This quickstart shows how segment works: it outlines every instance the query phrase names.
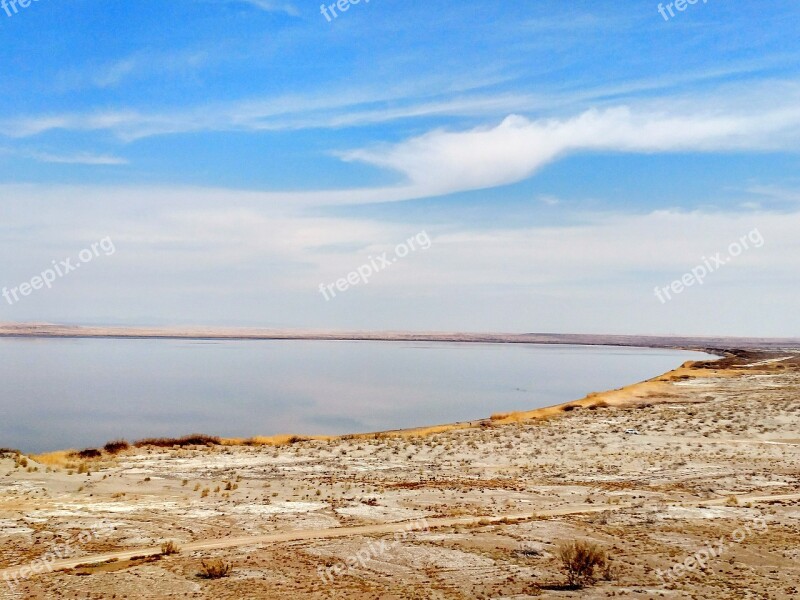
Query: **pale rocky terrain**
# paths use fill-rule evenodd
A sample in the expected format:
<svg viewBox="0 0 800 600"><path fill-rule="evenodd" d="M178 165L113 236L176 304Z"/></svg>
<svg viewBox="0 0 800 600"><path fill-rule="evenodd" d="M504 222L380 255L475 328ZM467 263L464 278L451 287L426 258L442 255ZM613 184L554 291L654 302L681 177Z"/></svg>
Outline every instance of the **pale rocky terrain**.
<svg viewBox="0 0 800 600"><path fill-rule="evenodd" d="M95 460L67 459L60 467L8 452L0 461L0 575L19 575L19 567L71 544L55 567L19 579L15 592L0 585L0 598L343 598L362 599L441 598L743 598L784 599L800 597L800 354L792 350L742 353L721 362L678 371L644 387L627 388L536 415L488 419L474 427L415 435L405 434L297 441L280 445L136 448ZM596 584L581 590L567 589L556 555L558 544L574 540L591 540L609 552L611 566ZM657 574L721 538L727 541L722 555L664 585ZM214 580L200 578L201 562L221 558L233 567L228 577ZM152 557L166 539L178 542L179 554ZM361 552L364 562L339 574L331 569Z"/></svg>

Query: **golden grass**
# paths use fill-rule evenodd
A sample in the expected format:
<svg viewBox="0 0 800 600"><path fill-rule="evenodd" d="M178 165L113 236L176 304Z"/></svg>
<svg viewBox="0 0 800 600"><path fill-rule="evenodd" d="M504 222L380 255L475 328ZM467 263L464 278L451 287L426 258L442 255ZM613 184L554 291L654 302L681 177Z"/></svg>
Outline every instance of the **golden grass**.
<svg viewBox="0 0 800 600"><path fill-rule="evenodd" d="M39 454L30 455L30 458L34 461L42 465L60 467L65 467L69 464L75 464L75 455L76 450L72 449Z"/></svg>
<svg viewBox="0 0 800 600"><path fill-rule="evenodd" d="M286 434L271 436L256 436L248 438L223 438L220 443L225 446L271 446L276 447L290 445L302 441L328 441L338 439L338 436L302 436Z"/></svg>

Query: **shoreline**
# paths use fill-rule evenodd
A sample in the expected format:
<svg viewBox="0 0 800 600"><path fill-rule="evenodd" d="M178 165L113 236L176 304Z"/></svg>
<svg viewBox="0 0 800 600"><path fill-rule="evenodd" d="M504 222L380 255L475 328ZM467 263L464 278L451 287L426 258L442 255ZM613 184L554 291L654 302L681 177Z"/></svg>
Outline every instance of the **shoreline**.
<svg viewBox="0 0 800 600"><path fill-rule="evenodd" d="M616 389L591 392L584 397L549 406L529 410L494 414L478 419L371 432L328 435L280 434L242 438L220 438L223 445L261 445L282 446L293 440L369 439L382 436L393 437L416 437L445 432L544 420L577 409L619 408L666 403L675 399L669 388L671 382L711 376L730 377L739 375L741 362L754 359L771 360L780 354L779 349L800 349L800 338L748 338L608 335L590 334L537 334L417 332L343 332L316 330L279 330L228 328L194 328L92 327L32 323L0 324L0 338L89 339L135 339L253 341L346 341L515 344L596 346L699 351L718 356L718 360L685 362L680 366L646 380L632 383ZM38 454L47 455L66 450Z"/></svg>

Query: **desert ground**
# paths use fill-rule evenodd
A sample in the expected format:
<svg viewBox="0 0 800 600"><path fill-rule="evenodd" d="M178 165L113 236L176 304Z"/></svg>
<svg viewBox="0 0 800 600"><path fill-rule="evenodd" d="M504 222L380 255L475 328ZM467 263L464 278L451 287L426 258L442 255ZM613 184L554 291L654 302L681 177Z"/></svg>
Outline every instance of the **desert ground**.
<svg viewBox="0 0 800 600"><path fill-rule="evenodd" d="M502 415L467 424L326 439L296 437L164 442L77 454L64 452L32 457L4 449L0 463L0 598L205 598L491 599L553 598L800 598L800 349L766 346L762 349L718 349L726 357L717 362L691 363L653 380L544 410ZM590 541L608 555L604 566L582 590L568 586L558 555L560 546L576 541Z"/></svg>

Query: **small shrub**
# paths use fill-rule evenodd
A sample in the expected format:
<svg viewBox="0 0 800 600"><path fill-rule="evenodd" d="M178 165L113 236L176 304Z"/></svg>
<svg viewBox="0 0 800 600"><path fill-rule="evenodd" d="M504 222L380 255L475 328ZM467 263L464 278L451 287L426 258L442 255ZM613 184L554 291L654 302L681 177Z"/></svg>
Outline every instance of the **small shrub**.
<svg viewBox="0 0 800 600"><path fill-rule="evenodd" d="M105 444L104 449L107 453L114 455L126 450L130 449L130 444L125 440L117 440L111 441Z"/></svg>
<svg viewBox="0 0 800 600"><path fill-rule="evenodd" d="M589 542L581 541L574 541L560 546L557 552L557 556L561 563L561 567L567 578L568 585L579 589L592 584L597 580L595 571L604 569L608 559L605 551L597 545Z"/></svg>
<svg viewBox="0 0 800 600"><path fill-rule="evenodd" d="M203 578L208 579L217 579L227 577L229 576L232 570L232 565L222 560L218 559L207 562L205 561L201 561L201 571L199 575Z"/></svg>
<svg viewBox="0 0 800 600"><path fill-rule="evenodd" d="M171 540L162 543L161 548L161 554L166 556L178 554L180 553L180 548L178 544Z"/></svg>
<svg viewBox="0 0 800 600"><path fill-rule="evenodd" d="M91 460L98 459L102 457L102 452L98 449L90 448L79 451L74 454L75 457L85 460Z"/></svg>

